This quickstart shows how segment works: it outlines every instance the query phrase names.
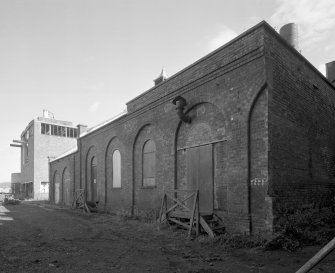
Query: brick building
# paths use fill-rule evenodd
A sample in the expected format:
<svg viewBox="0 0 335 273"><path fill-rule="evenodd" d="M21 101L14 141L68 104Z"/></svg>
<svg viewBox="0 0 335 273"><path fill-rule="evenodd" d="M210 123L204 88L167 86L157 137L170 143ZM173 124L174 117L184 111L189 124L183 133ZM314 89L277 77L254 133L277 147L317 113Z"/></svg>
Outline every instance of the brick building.
<svg viewBox="0 0 335 273"><path fill-rule="evenodd" d="M51 200L70 205L75 189L86 189L86 199L96 201L106 210L118 213L141 215L156 215L165 189L193 189L198 186L200 194L200 211L214 212L223 218L228 231L251 233L272 232L280 212L292 206L296 208L312 203L319 203L327 199L335 186L335 89L331 82L334 73L330 71L329 81L293 47L265 22L261 22L228 43L167 79L162 74L155 82L155 86L127 103L127 113L81 135L76 149L50 162Z"/></svg>
<svg viewBox="0 0 335 273"><path fill-rule="evenodd" d="M44 110L42 117L32 120L21 134L20 140L12 140L16 144L11 144L11 146L21 148L21 173L12 173L11 179L13 195L17 198L26 198L38 200L48 200L49 196L49 168L48 163L51 159L56 157L77 145L77 128L73 126L71 122L58 120L54 119L50 112Z"/></svg>

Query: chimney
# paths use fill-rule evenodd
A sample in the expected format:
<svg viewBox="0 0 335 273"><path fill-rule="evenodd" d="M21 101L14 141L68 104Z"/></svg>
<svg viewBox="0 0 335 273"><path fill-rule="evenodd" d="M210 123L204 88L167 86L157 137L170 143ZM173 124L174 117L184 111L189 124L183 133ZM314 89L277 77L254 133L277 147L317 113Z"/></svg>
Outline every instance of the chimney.
<svg viewBox="0 0 335 273"><path fill-rule="evenodd" d="M326 63L326 77L329 81L330 82L335 86L335 61L331 61L333 62Z"/></svg>
<svg viewBox="0 0 335 273"><path fill-rule="evenodd" d="M85 132L87 131L87 127L89 126L86 125L78 124L77 127L77 134L78 138Z"/></svg>
<svg viewBox="0 0 335 273"><path fill-rule="evenodd" d="M165 70L165 69L163 66L161 73L159 77L154 80L155 86L166 80L167 78Z"/></svg>
<svg viewBox="0 0 335 273"><path fill-rule="evenodd" d="M280 28L279 32L282 37L294 48L298 51L299 51L299 33L298 25L294 23L289 23Z"/></svg>

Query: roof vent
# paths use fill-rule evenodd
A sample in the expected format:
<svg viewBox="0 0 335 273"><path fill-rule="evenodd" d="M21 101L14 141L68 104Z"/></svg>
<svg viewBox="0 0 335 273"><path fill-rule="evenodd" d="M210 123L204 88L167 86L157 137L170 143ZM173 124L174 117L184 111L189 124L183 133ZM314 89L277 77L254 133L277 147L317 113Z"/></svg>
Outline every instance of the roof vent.
<svg viewBox="0 0 335 273"><path fill-rule="evenodd" d="M334 87L335 85L335 61L331 61L333 62L326 63L326 77L333 85Z"/></svg>
<svg viewBox="0 0 335 273"><path fill-rule="evenodd" d="M166 80L167 78L165 70L165 68L163 67L160 75L154 80L155 86Z"/></svg>
<svg viewBox="0 0 335 273"><path fill-rule="evenodd" d="M299 33L298 25L294 23L289 23L280 28L279 32L282 37L294 48L298 51L299 51Z"/></svg>

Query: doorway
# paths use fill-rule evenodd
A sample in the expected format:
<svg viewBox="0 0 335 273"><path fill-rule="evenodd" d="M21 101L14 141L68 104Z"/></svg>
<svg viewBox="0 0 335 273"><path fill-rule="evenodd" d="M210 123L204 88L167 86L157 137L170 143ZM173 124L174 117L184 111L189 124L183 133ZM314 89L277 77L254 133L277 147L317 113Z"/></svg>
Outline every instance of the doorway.
<svg viewBox="0 0 335 273"><path fill-rule="evenodd" d="M94 202L98 201L97 198L97 162L96 157L93 157L91 163L91 201Z"/></svg>
<svg viewBox="0 0 335 273"><path fill-rule="evenodd" d="M58 204L60 200L60 183L58 182L54 184L55 186L55 198L54 196L55 200L55 203Z"/></svg>
<svg viewBox="0 0 335 273"><path fill-rule="evenodd" d="M213 211L214 202L213 169L213 146L214 145L210 144L194 147L187 149L186 161L187 175L187 188L190 190L199 190L199 204L200 212L211 214Z"/></svg>

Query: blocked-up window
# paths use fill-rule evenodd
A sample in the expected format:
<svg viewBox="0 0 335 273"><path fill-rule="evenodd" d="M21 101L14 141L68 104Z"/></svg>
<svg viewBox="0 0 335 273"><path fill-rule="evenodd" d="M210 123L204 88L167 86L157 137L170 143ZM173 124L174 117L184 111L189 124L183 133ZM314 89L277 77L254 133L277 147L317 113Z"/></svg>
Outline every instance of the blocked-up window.
<svg viewBox="0 0 335 273"><path fill-rule="evenodd" d="M121 155L118 149L113 152L113 181L112 179L113 188L120 188L121 186Z"/></svg>
<svg viewBox="0 0 335 273"><path fill-rule="evenodd" d="M142 183L143 187L152 187L156 185L155 177L156 173L156 147L154 141L150 140L149 140L147 141L146 141L143 147L142 164L142 169L143 181Z"/></svg>

